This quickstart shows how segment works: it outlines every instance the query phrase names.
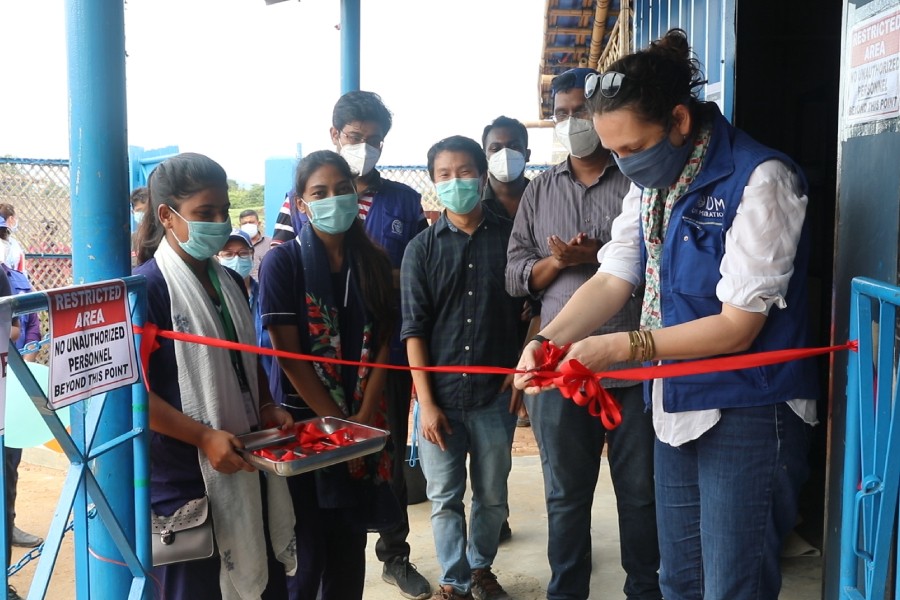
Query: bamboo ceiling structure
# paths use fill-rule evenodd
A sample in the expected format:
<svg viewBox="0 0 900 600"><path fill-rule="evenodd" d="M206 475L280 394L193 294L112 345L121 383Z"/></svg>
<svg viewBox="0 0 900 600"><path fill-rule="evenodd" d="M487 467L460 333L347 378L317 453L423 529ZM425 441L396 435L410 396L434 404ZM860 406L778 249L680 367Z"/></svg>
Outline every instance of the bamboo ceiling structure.
<svg viewBox="0 0 900 600"><path fill-rule="evenodd" d="M550 81L558 74L575 67L590 67L601 71L620 56L630 50L631 40L632 0L546 0L543 47L539 71L539 113L541 119L550 119L553 107L550 92Z"/></svg>

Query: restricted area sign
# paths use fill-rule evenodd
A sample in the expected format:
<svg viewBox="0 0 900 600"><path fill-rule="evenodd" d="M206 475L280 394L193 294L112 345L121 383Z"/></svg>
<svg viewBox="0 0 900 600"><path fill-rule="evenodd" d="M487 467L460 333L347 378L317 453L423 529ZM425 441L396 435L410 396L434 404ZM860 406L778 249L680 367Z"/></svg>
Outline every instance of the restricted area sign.
<svg viewBox="0 0 900 600"><path fill-rule="evenodd" d="M51 407L57 409L106 391L135 383L139 377L125 283L120 280L84 286L48 291L51 341L48 399Z"/></svg>

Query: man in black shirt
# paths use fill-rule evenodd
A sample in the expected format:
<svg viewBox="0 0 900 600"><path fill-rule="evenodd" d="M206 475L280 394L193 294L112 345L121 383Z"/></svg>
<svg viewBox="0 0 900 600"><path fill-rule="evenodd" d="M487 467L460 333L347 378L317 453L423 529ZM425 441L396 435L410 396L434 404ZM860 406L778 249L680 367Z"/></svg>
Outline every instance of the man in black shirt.
<svg viewBox="0 0 900 600"><path fill-rule="evenodd" d="M488 164L482 148L473 140L456 135L435 144L428 152L428 169L446 210L435 224L415 237L406 249L401 269L403 324L400 337L405 340L410 366L447 365L513 367L519 352L518 333L521 300L510 297L504 290L503 278L511 221L482 208L480 189ZM450 600L464 599L497 600L509 598L491 571L507 509L507 480L511 465L511 449L518 405L511 397L511 376L468 373L412 373L420 407L420 453L432 510L432 526L441 573L439 595ZM468 537L463 503L468 455L473 494Z"/></svg>

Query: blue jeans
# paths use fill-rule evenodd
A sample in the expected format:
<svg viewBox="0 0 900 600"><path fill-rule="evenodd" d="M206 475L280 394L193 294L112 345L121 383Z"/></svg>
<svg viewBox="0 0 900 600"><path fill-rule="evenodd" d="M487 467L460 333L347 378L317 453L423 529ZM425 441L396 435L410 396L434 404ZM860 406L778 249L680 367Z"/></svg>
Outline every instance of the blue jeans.
<svg viewBox="0 0 900 600"><path fill-rule="evenodd" d="M440 584L451 586L460 593L467 593L471 585L471 570L490 567L497 553L501 526L507 517L507 481L511 466L511 449L517 416L509 413L510 391L499 394L491 404L474 409L444 409L453 434L444 434L445 451L421 437L419 443L420 460L427 483L426 492L432 504L431 521L438 562L441 568ZM469 474L472 484L472 495L469 531L467 536L463 499L466 488L466 455L469 459Z"/></svg>
<svg viewBox="0 0 900 600"><path fill-rule="evenodd" d="M659 600L661 595L658 583L659 554L657 539L653 476L653 454L654 436L651 413L645 410L641 385L610 389L622 407L622 422L615 430L607 431L599 420L554 389L525 399L541 456L548 518L548 556L552 576L546 592L549 600L584 600L589 597L591 568L591 510L600 467L602 447L607 443L611 477L617 501L621 563L626 573L624 591L628 600Z"/></svg>
<svg viewBox="0 0 900 600"><path fill-rule="evenodd" d="M721 420L699 438L676 448L656 441L656 490L660 545L662 560L660 579L666 600L770 600L778 597L781 585L779 558L783 540L796 523L798 492L807 475L807 448L811 429L784 403L774 405L723 410Z"/></svg>

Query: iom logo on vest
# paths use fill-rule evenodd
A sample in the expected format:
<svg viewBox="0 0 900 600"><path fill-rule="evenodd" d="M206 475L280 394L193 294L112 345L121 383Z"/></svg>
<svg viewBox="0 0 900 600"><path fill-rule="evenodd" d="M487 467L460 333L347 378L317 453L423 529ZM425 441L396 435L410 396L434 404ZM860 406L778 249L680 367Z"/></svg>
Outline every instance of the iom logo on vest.
<svg viewBox="0 0 900 600"><path fill-rule="evenodd" d="M699 221L720 221L724 219L725 211L725 200L707 195L699 197L695 204L691 209L690 213L693 218Z"/></svg>

